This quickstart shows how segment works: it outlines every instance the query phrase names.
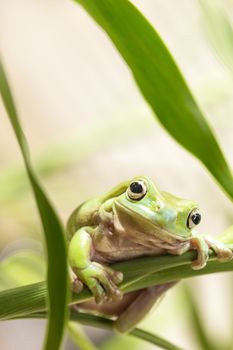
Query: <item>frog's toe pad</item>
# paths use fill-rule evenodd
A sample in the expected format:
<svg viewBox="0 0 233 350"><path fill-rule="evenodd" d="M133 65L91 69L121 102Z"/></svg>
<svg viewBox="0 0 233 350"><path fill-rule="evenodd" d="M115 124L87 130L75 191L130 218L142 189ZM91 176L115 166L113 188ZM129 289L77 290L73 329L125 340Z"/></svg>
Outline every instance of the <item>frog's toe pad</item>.
<svg viewBox="0 0 233 350"><path fill-rule="evenodd" d="M99 282L96 280L93 286L90 287L94 296L96 304L113 302L116 301L121 300L123 296L122 292L110 281L109 280L109 284Z"/></svg>
<svg viewBox="0 0 233 350"><path fill-rule="evenodd" d="M226 247L223 248L218 251L217 257L220 262L225 262L229 261L233 259L233 254L232 250Z"/></svg>
<svg viewBox="0 0 233 350"><path fill-rule="evenodd" d="M72 290L73 292L78 293L82 291L83 287L83 283L77 278L72 282Z"/></svg>
<svg viewBox="0 0 233 350"><path fill-rule="evenodd" d="M202 260L196 259L198 260L194 260L191 265L192 269L194 270L198 270L203 269L206 265L206 260Z"/></svg>
<svg viewBox="0 0 233 350"><path fill-rule="evenodd" d="M112 268L108 266L103 266L102 264L102 268L106 275L107 273L109 279L110 278L113 282L114 284L118 284L122 282L123 280L123 274L122 272L113 270Z"/></svg>
<svg viewBox="0 0 233 350"><path fill-rule="evenodd" d="M109 290L104 301L109 303L119 301L123 298L123 295L121 291L116 287L115 286L114 290L110 291Z"/></svg>
<svg viewBox="0 0 233 350"><path fill-rule="evenodd" d="M123 280L123 273L119 271L116 271L113 277L113 279L114 283L118 284L122 282Z"/></svg>

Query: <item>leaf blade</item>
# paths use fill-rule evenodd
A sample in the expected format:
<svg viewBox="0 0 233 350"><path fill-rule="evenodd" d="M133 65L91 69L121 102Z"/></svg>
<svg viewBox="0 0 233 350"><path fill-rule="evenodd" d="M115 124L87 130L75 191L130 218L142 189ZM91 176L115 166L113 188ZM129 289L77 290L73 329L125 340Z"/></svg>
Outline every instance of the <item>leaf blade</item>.
<svg viewBox="0 0 233 350"><path fill-rule="evenodd" d="M167 254L167 263L164 261L164 268L157 270L156 264L159 265L162 257L146 257L134 259L135 267L141 269L141 279L137 279L129 285L127 285L127 279L122 285L122 289L123 293L126 293L156 285L186 278L221 272L233 272L233 261L222 263L216 260L215 254L210 251L210 258L205 268L198 270L193 270L191 267L191 262L196 256L196 252L189 252L177 257ZM0 292L0 320L4 320L23 317L28 317L33 313L41 312L46 310L45 300L47 291L45 281L32 284L3 291ZM93 297L90 291L85 287L79 294L74 293L70 302L71 305L89 300ZM121 263L121 267L119 270L119 264L110 265L111 267L124 273L131 264L132 268L132 261L128 261ZM154 267L154 272L151 271L148 275L148 267L151 263ZM173 267L170 262L174 261Z"/></svg>
<svg viewBox="0 0 233 350"><path fill-rule="evenodd" d="M78 322L69 321L67 327L69 335L69 336L75 345L81 350L98 350L97 348L88 337L84 331L77 323Z"/></svg>
<svg viewBox="0 0 233 350"><path fill-rule="evenodd" d="M205 30L213 49L218 57L230 71L233 74L233 28L230 18L224 9L219 3L218 7L217 3L209 0L199 0L200 7L203 17L203 26Z"/></svg>
<svg viewBox="0 0 233 350"><path fill-rule="evenodd" d="M182 285L182 293L183 299L186 304L186 312L188 312L190 325L192 329L192 332L196 340L200 347L200 349L207 350L218 350L220 346L221 345L213 341L212 340L210 335L209 335L205 325L202 319L200 309L199 311L198 305L193 292L187 283Z"/></svg>
<svg viewBox="0 0 233 350"><path fill-rule="evenodd" d="M161 337L151 333L138 328L135 328L135 329L129 332L128 334L150 343L159 347L160 348L167 350L182 350L181 348L175 345ZM91 315L92 314L77 312L76 310L71 312L71 320L80 322L80 323L95 327L101 327L109 329L113 329L114 327L114 322L111 320L107 319L103 317Z"/></svg>
<svg viewBox="0 0 233 350"><path fill-rule="evenodd" d="M188 87L175 62L168 50L156 31L137 9L128 0L104 0L100 1L88 0L74 0L78 3L85 9L108 35L129 67L138 86L142 94L153 110L161 123L165 128L181 145L198 158L206 167L219 183L229 196L233 199L233 180L232 173L213 133L202 113L191 94Z"/></svg>
<svg viewBox="0 0 233 350"><path fill-rule="evenodd" d="M49 320L47 328L47 333L44 345L44 349L55 350L59 348L62 338L67 312L67 297L68 293L67 284L68 283L67 268L66 249L62 226L57 215L38 180L31 164L27 142L22 129L7 78L1 60L0 62L0 92L1 96L20 148L24 161L27 172L32 188L40 216L45 236L47 249L48 269L47 268L48 286Z"/></svg>

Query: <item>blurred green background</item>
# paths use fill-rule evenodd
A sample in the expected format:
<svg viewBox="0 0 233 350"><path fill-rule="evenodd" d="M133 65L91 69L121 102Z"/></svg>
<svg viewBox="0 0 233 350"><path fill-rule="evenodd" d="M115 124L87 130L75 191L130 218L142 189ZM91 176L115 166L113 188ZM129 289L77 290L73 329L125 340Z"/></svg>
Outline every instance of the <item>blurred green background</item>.
<svg viewBox="0 0 233 350"><path fill-rule="evenodd" d="M149 108L139 93L124 62L104 34L81 8L70 1L56 0L0 0L0 49L4 59L22 121L30 146L34 163L40 173L46 189L56 206L64 222L77 204L90 197L100 194L119 182L139 174L149 175L160 188L185 198L192 198L200 204L203 219L200 228L201 232L216 235L233 223L231 203L199 162L179 146L153 119ZM167 44L201 107L205 112L230 163L233 164L233 117L233 35L230 29L233 12L233 1L161 0L132 1L156 28ZM1 289L11 286L12 280L4 278L4 271L23 282L43 279L42 238L39 221L18 148L3 107L0 101L1 126L0 131L0 159L1 163L0 184L0 213L1 227L0 244L2 264L0 279ZM219 349L230 349L233 319L232 306L232 274L214 274L186 282L193 293L208 334L220 344ZM148 316L141 327L160 335L188 350L203 349L198 343L193 323L193 312L183 282L167 294L157 310ZM22 320L0 323L0 341L2 350L21 349L40 349L45 325L43 321ZM93 343L101 349L153 349L153 346L125 336L120 338L101 330L85 328ZM4 260L21 249L25 250L16 261ZM69 340L66 349L75 349L75 345ZM29 252L37 252L36 257Z"/></svg>

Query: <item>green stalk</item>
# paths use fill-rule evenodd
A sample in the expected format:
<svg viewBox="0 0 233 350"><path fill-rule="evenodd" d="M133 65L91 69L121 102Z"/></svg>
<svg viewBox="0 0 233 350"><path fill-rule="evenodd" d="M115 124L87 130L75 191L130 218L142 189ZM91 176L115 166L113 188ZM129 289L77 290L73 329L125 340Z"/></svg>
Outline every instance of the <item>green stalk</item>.
<svg viewBox="0 0 233 350"><path fill-rule="evenodd" d="M216 344L216 341L212 340L210 336L209 337L208 332L204 323L203 322L199 308L195 299L194 294L191 289L187 284L183 284L183 297L186 302L186 309L189 313L190 327L192 327L192 332L196 339L200 347L200 349L205 350L218 350L219 348L219 343Z"/></svg>
<svg viewBox="0 0 233 350"><path fill-rule="evenodd" d="M90 340L82 329L77 322L68 322L67 327L68 332L70 337L75 345L82 350L98 350L96 346Z"/></svg>
<svg viewBox="0 0 233 350"><path fill-rule="evenodd" d="M207 266L200 270L193 270L190 265L191 261L196 257L195 251L191 251L179 256L168 255L156 257L145 257L110 266L124 273L125 279L120 287L124 293L133 291L159 284L191 277L220 272L233 271L233 261L222 263L217 261L214 253L210 251L210 257ZM28 316L32 313L46 311L46 298L47 294L45 281L25 286L7 290L0 292L0 319L10 319L15 317ZM92 298L92 294L85 287L80 294L73 294L70 304L74 304L88 300ZM135 277L134 269L138 269L141 275Z"/></svg>
<svg viewBox="0 0 233 350"><path fill-rule="evenodd" d="M78 322L84 325L112 330L114 330L114 321L107 319L103 317L93 315L86 313L82 313L75 311L71 311L70 316L70 320ZM168 350L182 350L181 348L158 336L150 333L141 329L136 328L128 333L128 334L153 344L163 349ZM29 317L34 318L45 318L47 313L41 313L33 314Z"/></svg>

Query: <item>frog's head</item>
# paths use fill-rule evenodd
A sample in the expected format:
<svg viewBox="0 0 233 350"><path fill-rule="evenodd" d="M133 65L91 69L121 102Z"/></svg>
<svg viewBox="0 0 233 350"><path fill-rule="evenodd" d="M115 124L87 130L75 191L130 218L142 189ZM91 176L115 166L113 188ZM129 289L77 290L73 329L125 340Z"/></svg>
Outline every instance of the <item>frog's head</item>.
<svg viewBox="0 0 233 350"><path fill-rule="evenodd" d="M126 191L117 197L115 201L115 210L120 223L128 232L141 231L145 233L154 235L166 241L172 238L180 240L185 240L192 236L193 231L196 225L200 223L201 217L196 203L189 200L178 198L166 192L161 192L148 177L141 176L139 177L135 177L128 185Z"/></svg>

